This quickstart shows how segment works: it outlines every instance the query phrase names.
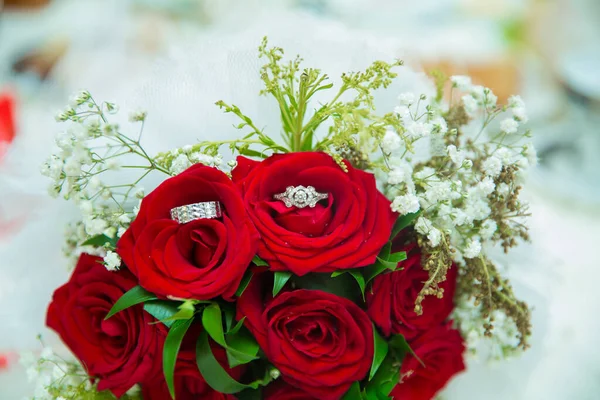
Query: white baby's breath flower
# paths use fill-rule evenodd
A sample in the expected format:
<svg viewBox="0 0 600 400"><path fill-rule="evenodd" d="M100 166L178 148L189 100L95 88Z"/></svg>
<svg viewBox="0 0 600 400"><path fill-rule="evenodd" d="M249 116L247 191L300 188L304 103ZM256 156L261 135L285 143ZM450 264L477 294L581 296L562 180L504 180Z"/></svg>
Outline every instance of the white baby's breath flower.
<svg viewBox="0 0 600 400"><path fill-rule="evenodd" d="M389 184L395 185L406 182L412 182L412 174L413 170L411 165L406 162L402 162L391 170L388 175L388 180L387 180Z"/></svg>
<svg viewBox="0 0 600 400"><path fill-rule="evenodd" d="M144 189L140 187L136 189L135 193L135 197L139 199L142 199L145 195Z"/></svg>
<svg viewBox="0 0 600 400"><path fill-rule="evenodd" d="M384 153L389 154L396 150L400 147L401 143L399 135L395 131L391 130L387 130L381 142L381 146Z"/></svg>
<svg viewBox="0 0 600 400"><path fill-rule="evenodd" d="M417 220L414 227L417 232L423 235L426 235L433 227L433 226L430 220L426 218L421 216Z"/></svg>
<svg viewBox="0 0 600 400"><path fill-rule="evenodd" d="M92 215L94 211L93 203L91 201L87 200L85 201L81 201L79 205L79 208L83 216L87 217Z"/></svg>
<svg viewBox="0 0 600 400"><path fill-rule="evenodd" d="M187 158L189 157L184 154L179 154L173 161L170 170L170 172L174 174L178 174L182 172L188 168L191 164L190 160Z"/></svg>
<svg viewBox="0 0 600 400"><path fill-rule="evenodd" d="M481 226L479 232L479 234L483 240L489 240L497 230L497 225L495 221L491 220L485 220Z"/></svg>
<svg viewBox="0 0 600 400"><path fill-rule="evenodd" d="M141 122L145 120L147 116L147 112L142 110L135 110L137 111L132 111L129 115L129 121L132 122Z"/></svg>
<svg viewBox="0 0 600 400"><path fill-rule="evenodd" d="M410 92L405 92L407 93L403 93L398 96L398 99L401 105L405 106L409 106L413 104L414 103L416 99L416 95L414 93Z"/></svg>
<svg viewBox="0 0 600 400"><path fill-rule="evenodd" d="M410 119L410 110L408 107L404 106L396 106L394 109L394 113L396 114L404 120L405 119Z"/></svg>
<svg viewBox="0 0 600 400"><path fill-rule="evenodd" d="M481 244L479 240L475 238L472 238L468 243L463 252L463 256L466 258L473 258L478 257L481 251Z"/></svg>
<svg viewBox="0 0 600 400"><path fill-rule="evenodd" d="M435 175L436 170L430 167L423 167L423 168L414 174L414 177L418 179L425 180Z"/></svg>
<svg viewBox="0 0 600 400"><path fill-rule="evenodd" d="M92 176L89 181L88 186L91 190L96 190L100 189L103 185L101 181L97 176Z"/></svg>
<svg viewBox="0 0 600 400"><path fill-rule="evenodd" d="M529 163L529 165L534 166L536 165L538 161L537 154L536 150L532 143L528 143L523 146L523 154L527 159Z"/></svg>
<svg viewBox="0 0 600 400"><path fill-rule="evenodd" d="M228 166L232 168L233 168L237 166L237 161L235 160L229 160L227 163Z"/></svg>
<svg viewBox="0 0 600 400"><path fill-rule="evenodd" d="M507 118L503 120L502 120L500 124L500 127L501 131L509 134L513 134L517 132L519 124L518 123L514 118Z"/></svg>
<svg viewBox="0 0 600 400"><path fill-rule="evenodd" d="M446 134L448 130L448 128L446 120L442 117L441 116L437 116L430 121L434 129L432 133L435 133Z"/></svg>
<svg viewBox="0 0 600 400"><path fill-rule="evenodd" d="M69 104L74 108L79 106L83 104L89 100L91 96L89 92L86 90L82 90L70 96L70 99Z"/></svg>
<svg viewBox="0 0 600 400"><path fill-rule="evenodd" d="M67 176L76 177L81 175L81 163L77 160L75 158L71 158L66 161L66 162L64 166L64 171Z"/></svg>
<svg viewBox="0 0 600 400"><path fill-rule="evenodd" d="M420 209L419 200L415 195L409 193L404 195L395 197L391 205L391 209L401 215L404 215L417 212Z"/></svg>
<svg viewBox="0 0 600 400"><path fill-rule="evenodd" d="M469 159L467 159L462 163L462 167L466 169L471 169L473 165L473 161Z"/></svg>
<svg viewBox="0 0 600 400"><path fill-rule="evenodd" d="M512 109L512 113L515 118L516 119L522 123L527 123L529 119L528 120L528 115L525 107L517 107L519 108L514 108Z"/></svg>
<svg viewBox="0 0 600 400"><path fill-rule="evenodd" d="M435 247L439 245L442 236L441 231L436 228L431 228L427 235L428 240L431 246Z"/></svg>
<svg viewBox="0 0 600 400"><path fill-rule="evenodd" d="M493 192L495 188L495 185L493 179L492 179L488 176L478 183L476 187L481 193L483 196L487 196Z"/></svg>
<svg viewBox="0 0 600 400"><path fill-rule="evenodd" d="M455 75L450 78L453 87L455 87L462 91L467 91L471 90L472 85L472 81L470 77L469 76L459 75Z"/></svg>
<svg viewBox="0 0 600 400"><path fill-rule="evenodd" d="M429 136L431 133L433 128L432 124L428 123L421 122L415 121L411 121L405 124L406 133L405 133L408 138L415 140L424 137Z"/></svg>
<svg viewBox="0 0 600 400"><path fill-rule="evenodd" d="M477 100L471 95L465 95L461 98L465 110L469 115L473 115L477 111L478 107Z"/></svg>
<svg viewBox="0 0 600 400"><path fill-rule="evenodd" d="M435 204L442 201L449 200L452 196L452 185L451 181L445 180L435 182L437 181L430 182L425 192L425 197L430 204Z"/></svg>
<svg viewBox="0 0 600 400"><path fill-rule="evenodd" d="M191 153L193 149L193 146L191 145L186 145L182 147L182 151L187 154Z"/></svg>
<svg viewBox="0 0 600 400"><path fill-rule="evenodd" d="M119 223L125 225L129 224L131 222L131 218L126 214L121 214L118 218Z"/></svg>
<svg viewBox="0 0 600 400"><path fill-rule="evenodd" d="M121 265L121 260L120 256L116 253L112 251L108 250L110 251L107 251L106 255L103 259L107 270L111 271L115 271L118 270Z"/></svg>
<svg viewBox="0 0 600 400"><path fill-rule="evenodd" d="M509 97L508 102L509 108L523 108L525 107L525 103L519 95L513 95Z"/></svg>
<svg viewBox="0 0 600 400"><path fill-rule="evenodd" d="M108 225L107 221L101 218L94 218L96 219L86 220L85 223L85 227L86 231L89 235L94 236L102 234L104 230L108 227Z"/></svg>
<svg viewBox="0 0 600 400"><path fill-rule="evenodd" d="M142 202L142 199L140 199L138 205L133 208L133 212L134 216L137 216L139 212Z"/></svg>
<svg viewBox="0 0 600 400"><path fill-rule="evenodd" d="M499 158L493 155L485 160L482 164L483 171L489 176L493 177L497 177L500 173L503 167L502 162Z"/></svg>
<svg viewBox="0 0 600 400"><path fill-rule="evenodd" d="M501 195L504 196L505 196L509 193L510 189L509 185L505 184L507 183L501 182L503 183L499 183L497 186L496 192Z"/></svg>
<svg viewBox="0 0 600 400"><path fill-rule="evenodd" d="M465 155L463 151L457 149L455 145L448 145L447 150L448 154L453 163L458 166L462 166L463 163L465 159Z"/></svg>
<svg viewBox="0 0 600 400"><path fill-rule="evenodd" d="M105 165L108 170L118 170L120 167L120 161L116 158L111 158L107 160L106 161Z"/></svg>
<svg viewBox="0 0 600 400"><path fill-rule="evenodd" d="M117 235L119 238L123 236L125 233L127 229L128 228L126 228L122 226L120 226L117 231Z"/></svg>

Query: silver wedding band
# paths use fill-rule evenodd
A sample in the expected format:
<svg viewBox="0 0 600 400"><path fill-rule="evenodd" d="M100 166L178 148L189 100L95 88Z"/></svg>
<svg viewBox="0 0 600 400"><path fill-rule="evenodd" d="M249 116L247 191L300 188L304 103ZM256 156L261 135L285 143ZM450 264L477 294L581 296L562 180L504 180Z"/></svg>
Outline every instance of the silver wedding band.
<svg viewBox="0 0 600 400"><path fill-rule="evenodd" d="M171 218L181 224L183 224L200 219L209 219L220 218L222 215L222 210L220 202L212 201L204 202L195 203L173 208L170 212Z"/></svg>

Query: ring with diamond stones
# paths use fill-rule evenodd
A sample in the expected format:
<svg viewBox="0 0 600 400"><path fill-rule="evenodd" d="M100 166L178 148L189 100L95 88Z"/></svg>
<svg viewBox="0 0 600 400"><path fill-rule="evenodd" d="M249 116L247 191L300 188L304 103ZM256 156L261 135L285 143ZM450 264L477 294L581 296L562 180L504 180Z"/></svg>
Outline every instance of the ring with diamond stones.
<svg viewBox="0 0 600 400"><path fill-rule="evenodd" d="M305 187L300 185L301 186L291 186L287 187L285 192L276 194L272 197L277 200L283 201L288 208L294 206L298 208L303 208L307 206L314 208L319 201L326 199L330 196L326 193L320 193L316 191L314 187L310 186Z"/></svg>
<svg viewBox="0 0 600 400"><path fill-rule="evenodd" d="M220 218L222 215L222 210L220 202L212 201L204 202L195 203L173 208L170 212L171 218L181 224L183 224L200 219L209 219Z"/></svg>

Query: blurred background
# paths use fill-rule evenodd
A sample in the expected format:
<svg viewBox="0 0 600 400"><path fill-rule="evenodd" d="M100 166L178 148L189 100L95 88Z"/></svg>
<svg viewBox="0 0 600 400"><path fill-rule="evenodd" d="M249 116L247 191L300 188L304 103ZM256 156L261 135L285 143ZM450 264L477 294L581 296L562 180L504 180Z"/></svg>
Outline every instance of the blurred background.
<svg viewBox="0 0 600 400"><path fill-rule="evenodd" d="M20 399L31 394L26 377L17 361L19 352L40 349L38 334L53 345L59 340L44 328L44 314L52 292L69 277L61 251L63 226L77 215L65 201L51 200L46 194L46 180L37 173L60 127L53 121L56 111L64 108L71 93L86 88L98 99L114 101L126 110L142 107L149 111L145 146L153 153L214 136L236 134L217 131L232 124L212 106L217 99L229 100L276 125L277 113L257 95L259 88L255 51L261 37L268 33L271 43L287 48L289 56L300 52L310 64L336 76L343 71L361 68L377 58L403 59L413 72L401 74L401 88L416 91L428 85L421 73L436 69L451 74L470 74L476 83L491 87L502 101L519 92L526 102L540 162L531 174L525 195L531 203L531 243L520 246L511 256L498 259L510 265L508 272L518 294L534 307L532 348L518 358L497 363L484 356L469 359L469 371L456 378L440 396L444 399L600 399L600 359L598 311L600 307L600 254L600 12L600 0L244 0L0 0L0 400Z"/></svg>

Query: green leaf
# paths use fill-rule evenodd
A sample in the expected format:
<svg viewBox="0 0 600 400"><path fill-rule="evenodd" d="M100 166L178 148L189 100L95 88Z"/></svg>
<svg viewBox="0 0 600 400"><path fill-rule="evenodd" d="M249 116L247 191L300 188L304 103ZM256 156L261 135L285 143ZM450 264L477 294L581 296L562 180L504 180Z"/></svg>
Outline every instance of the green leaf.
<svg viewBox="0 0 600 400"><path fill-rule="evenodd" d="M105 321L117 313L125 309L130 307L147 301L154 300L157 298L155 295L147 291L140 286L136 286L131 289L120 297L114 305L106 316Z"/></svg>
<svg viewBox="0 0 600 400"><path fill-rule="evenodd" d="M230 340L234 345L229 345L225 338L222 322L222 314L218 304L214 303L204 309L202 316L202 323L206 331L215 342L226 349L229 363L231 367L250 362L258 358L257 355L259 348L258 344L253 339L245 338L241 338L243 332L231 335Z"/></svg>
<svg viewBox="0 0 600 400"><path fill-rule="evenodd" d="M163 371L168 388L172 398L175 399L174 376L176 360L183 339L186 333L193 321L193 319L186 320L181 320L175 321L169 331L164 343L163 354Z"/></svg>
<svg viewBox="0 0 600 400"><path fill-rule="evenodd" d="M354 382L351 386L349 390L346 392L342 398L342 400L362 400L362 398L360 386L359 382Z"/></svg>
<svg viewBox="0 0 600 400"><path fill-rule="evenodd" d="M361 298L360 293L355 284L355 279L348 274L344 273L336 277L336 279L331 279L331 274L327 273L310 273L301 277L297 276L293 276L293 281L296 286L301 289L314 290L319 290L333 294L342 297L346 298L356 303L361 303Z"/></svg>
<svg viewBox="0 0 600 400"><path fill-rule="evenodd" d="M387 261L392 262L397 264L398 263L407 259L407 255L406 252L402 251L400 252L398 252L390 254L387 260Z"/></svg>
<svg viewBox="0 0 600 400"><path fill-rule="evenodd" d="M292 274L291 272L283 271L278 271L274 273L274 279L273 291L272 293L274 298L277 294L278 294L285 285L290 278L291 278Z"/></svg>
<svg viewBox="0 0 600 400"><path fill-rule="evenodd" d="M369 380L372 380L376 373L379 368L387 355L389 349L388 344L385 339L381 336L373 324L374 349L374 354L372 363L369 375Z"/></svg>
<svg viewBox="0 0 600 400"><path fill-rule="evenodd" d="M226 335L234 335L240 330L243 325L246 318L247 317L244 317L238 321L234 327L227 332L226 331Z"/></svg>
<svg viewBox="0 0 600 400"><path fill-rule="evenodd" d="M372 379L367 384L364 391L368 400L379 400L388 399L388 396L399 381L400 371L400 364L392 353L388 351L388 353Z"/></svg>
<svg viewBox="0 0 600 400"><path fill-rule="evenodd" d="M116 246L116 238L111 238L104 234L100 234L92 237L81 243L81 246L106 247L113 248L117 247Z"/></svg>
<svg viewBox="0 0 600 400"><path fill-rule="evenodd" d="M256 255L256 256L253 257L252 262L254 264L257 266L268 266L267 262Z"/></svg>
<svg viewBox="0 0 600 400"><path fill-rule="evenodd" d="M144 310L163 323L168 327L172 326L174 321L169 319L179 312L178 307L181 303L179 302L163 300L154 300L148 302L144 304Z"/></svg>
<svg viewBox="0 0 600 400"><path fill-rule="evenodd" d="M396 269L398 262L389 261L382 259L378 257L377 260L380 263L387 269L394 270Z"/></svg>
<svg viewBox="0 0 600 400"><path fill-rule="evenodd" d="M389 346L394 352L397 358L402 361L408 352L425 368L425 363L418 357L414 351L410 346L403 335L399 334L398 335L394 335L390 338L389 342Z"/></svg>
<svg viewBox="0 0 600 400"><path fill-rule="evenodd" d="M183 320L193 318L195 311L195 305L199 302L195 300L186 300L178 306L178 311L171 316L164 319L159 320L164 323L171 322L178 320Z"/></svg>
<svg viewBox="0 0 600 400"><path fill-rule="evenodd" d="M252 278L253 274L253 273L249 268L245 273L235 294L236 297L240 297L243 293L249 284Z"/></svg>
<svg viewBox="0 0 600 400"><path fill-rule="evenodd" d="M407 227L420 215L420 211L418 212L399 216L394 225L391 233L390 240L393 240L400 232Z"/></svg>
<svg viewBox="0 0 600 400"><path fill-rule="evenodd" d="M255 389L264 384L264 380L258 380L246 385L236 381L227 373L215 358L213 354L210 346L207 332L203 331L199 336L196 347L196 359L199 370L204 379L210 387L219 392L227 394L233 394L249 388Z"/></svg>
<svg viewBox="0 0 600 400"><path fill-rule="evenodd" d="M255 339L247 330L243 329L233 334L227 336L227 341L228 345L227 352L227 356L230 367L234 367L239 365L248 363L259 358L257 355L260 348Z"/></svg>
<svg viewBox="0 0 600 400"><path fill-rule="evenodd" d="M380 252L378 255L378 257L382 259L387 260L390 254L392 245L391 241L388 241L380 251Z"/></svg>
<svg viewBox="0 0 600 400"><path fill-rule="evenodd" d="M358 284L363 298L364 300L364 294L366 283L364 278L360 270L361 269L345 269L347 270L342 270L334 271L331 275L332 278L335 278L343 274L347 274L351 275Z"/></svg>

